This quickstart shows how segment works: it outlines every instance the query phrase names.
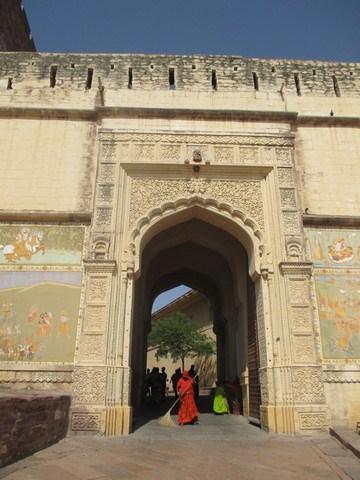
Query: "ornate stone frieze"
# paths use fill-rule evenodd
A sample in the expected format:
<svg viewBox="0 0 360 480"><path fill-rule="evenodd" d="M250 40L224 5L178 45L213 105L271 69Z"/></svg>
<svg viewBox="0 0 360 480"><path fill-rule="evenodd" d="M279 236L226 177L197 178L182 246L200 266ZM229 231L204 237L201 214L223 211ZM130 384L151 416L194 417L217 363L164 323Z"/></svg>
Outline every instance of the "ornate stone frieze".
<svg viewBox="0 0 360 480"><path fill-rule="evenodd" d="M155 145L149 144L135 144L133 148L133 157L135 161L140 162L154 162L155 160Z"/></svg>
<svg viewBox="0 0 360 480"><path fill-rule="evenodd" d="M327 417L326 413L322 412L299 412L298 415L299 419L300 429L305 430L319 430L325 428L327 424Z"/></svg>
<svg viewBox="0 0 360 480"><path fill-rule="evenodd" d="M177 162L181 160L181 145L163 144L159 146L159 161L162 162Z"/></svg>
<svg viewBox="0 0 360 480"><path fill-rule="evenodd" d="M325 400L322 378L321 367L293 367L292 372L293 395L296 403L301 404L323 403Z"/></svg>
<svg viewBox="0 0 360 480"><path fill-rule="evenodd" d="M177 198L188 197L192 195L192 191L196 185L201 185L201 189L205 187L204 196L212 198L220 201L222 200L245 212L250 217L255 220L262 229L264 225L264 219L262 199L261 186L259 181L221 180L212 180L208 182L199 179L200 183L197 184L193 179L163 179L155 178L137 177L132 179L130 211L130 225L134 225L136 221L146 214L149 209L156 207L168 201L172 201ZM199 189L198 194L202 192Z"/></svg>
<svg viewBox="0 0 360 480"><path fill-rule="evenodd" d="M229 164L234 163L234 147L230 146L215 146L214 149L214 159L215 163L225 164Z"/></svg>
<svg viewBox="0 0 360 480"><path fill-rule="evenodd" d="M250 163L250 164L254 163L258 163L259 157L259 149L254 147L239 147L239 155L240 163Z"/></svg>
<svg viewBox="0 0 360 480"><path fill-rule="evenodd" d="M360 372L359 370L355 371L343 371L335 370L333 371L323 371L323 381L326 383L360 383Z"/></svg>
<svg viewBox="0 0 360 480"><path fill-rule="evenodd" d="M73 377L72 379L73 373L72 371L47 371L13 370L6 371L0 371L0 383L72 383Z"/></svg>
<svg viewBox="0 0 360 480"><path fill-rule="evenodd" d="M190 134L181 134L177 133L171 134L143 133L133 133L107 132L103 131L98 134L101 141L132 142L157 143L168 143L205 144L230 144L247 145L284 146L292 147L294 143L294 136L270 135L212 135Z"/></svg>
<svg viewBox="0 0 360 480"><path fill-rule="evenodd" d="M106 371L104 368L96 367L77 367L74 371L74 401L78 404L102 404L105 400L106 378Z"/></svg>
<svg viewBox="0 0 360 480"><path fill-rule="evenodd" d="M73 412L71 418L71 429L74 431L99 431L101 424L101 414L96 412L87 412L85 413Z"/></svg>

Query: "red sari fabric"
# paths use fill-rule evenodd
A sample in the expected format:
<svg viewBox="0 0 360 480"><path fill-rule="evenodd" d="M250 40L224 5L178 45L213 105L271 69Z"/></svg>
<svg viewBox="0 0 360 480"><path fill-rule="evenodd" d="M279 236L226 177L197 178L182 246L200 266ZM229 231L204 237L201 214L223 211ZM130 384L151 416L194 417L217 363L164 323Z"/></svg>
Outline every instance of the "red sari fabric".
<svg viewBox="0 0 360 480"><path fill-rule="evenodd" d="M195 403L194 396L193 379L184 372L182 376L178 381L177 386L178 393L180 398L180 405L178 415L178 421L179 425L193 422L197 420L199 413Z"/></svg>

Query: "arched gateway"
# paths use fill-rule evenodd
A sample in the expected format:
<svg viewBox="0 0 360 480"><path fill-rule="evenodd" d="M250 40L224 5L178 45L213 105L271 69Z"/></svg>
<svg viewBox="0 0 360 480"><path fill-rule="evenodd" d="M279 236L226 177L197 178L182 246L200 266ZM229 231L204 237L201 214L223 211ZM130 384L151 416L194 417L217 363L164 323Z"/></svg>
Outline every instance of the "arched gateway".
<svg viewBox="0 0 360 480"><path fill-rule="evenodd" d="M268 135L196 136L189 134L130 134L104 130L100 135L101 145L98 166L95 207L88 258L85 262L86 288L84 318L78 341L80 348L77 356L74 377L73 430L79 429L79 423L94 422L100 432L107 434L128 433L131 429L132 411L139 406L146 363L146 338L149 328L151 303L159 292L183 281L205 293L211 302L218 349L218 374L228 378L239 376L243 385L245 414L259 419L263 428L275 432L293 433L297 431L323 428L328 420L317 348L316 327L312 319L310 274L312 265L306 261L294 179L291 136ZM219 151L250 156L257 161L247 165L219 162ZM97 327L91 331L86 326L88 321ZM178 162L170 161L177 152Z"/></svg>

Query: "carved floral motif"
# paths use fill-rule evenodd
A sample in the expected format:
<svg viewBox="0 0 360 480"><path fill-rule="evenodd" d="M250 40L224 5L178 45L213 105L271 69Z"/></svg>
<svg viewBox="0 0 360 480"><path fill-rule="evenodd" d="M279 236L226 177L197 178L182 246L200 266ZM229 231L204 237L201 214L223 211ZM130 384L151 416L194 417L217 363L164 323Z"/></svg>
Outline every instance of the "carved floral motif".
<svg viewBox="0 0 360 480"><path fill-rule="evenodd" d="M325 400L322 378L322 373L320 368L316 367L295 367L292 369L293 389L294 401L301 404L316 403L323 403Z"/></svg>
<svg viewBox="0 0 360 480"><path fill-rule="evenodd" d="M293 342L294 346L294 356L296 362L314 362L314 341L312 335L294 336Z"/></svg>
<svg viewBox="0 0 360 480"><path fill-rule="evenodd" d="M222 200L245 212L250 217L255 220L262 229L264 225L264 219L260 181L216 180L208 181L202 180L174 179L142 178L133 178L131 192L130 215L130 224L132 225L139 219L144 216L149 209L159 206L168 201L172 201L178 198L187 197L193 194L206 194L206 196L218 200ZM199 186L198 191L195 192L197 184Z"/></svg>
<svg viewBox="0 0 360 480"><path fill-rule="evenodd" d="M106 371L102 368L97 368L95 367L91 368L77 367L74 372L74 397L75 403L92 404L100 404L105 401Z"/></svg>
<svg viewBox="0 0 360 480"><path fill-rule="evenodd" d="M314 413L311 412L307 413L299 413L300 429L322 429L327 425L327 421L326 414L321 412L322 413Z"/></svg>

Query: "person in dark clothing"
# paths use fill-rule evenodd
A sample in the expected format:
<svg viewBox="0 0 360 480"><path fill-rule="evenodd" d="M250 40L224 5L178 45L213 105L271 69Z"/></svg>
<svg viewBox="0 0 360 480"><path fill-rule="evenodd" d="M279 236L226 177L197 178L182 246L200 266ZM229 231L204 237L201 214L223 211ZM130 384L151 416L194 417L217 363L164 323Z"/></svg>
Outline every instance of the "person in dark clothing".
<svg viewBox="0 0 360 480"><path fill-rule="evenodd" d="M161 372L160 374L162 378L162 394L165 400L166 395L166 391L167 377L167 373L165 372L166 368L164 367L161 368Z"/></svg>
<svg viewBox="0 0 360 480"><path fill-rule="evenodd" d="M181 369L179 368L177 368L174 373L171 377L171 381L174 393L176 398L178 397L177 390L177 385L178 381L182 375L181 373Z"/></svg>
<svg viewBox="0 0 360 480"><path fill-rule="evenodd" d="M195 369L195 366L193 365L192 364L188 372L188 373L190 376L190 377L194 379L196 377L197 373Z"/></svg>

